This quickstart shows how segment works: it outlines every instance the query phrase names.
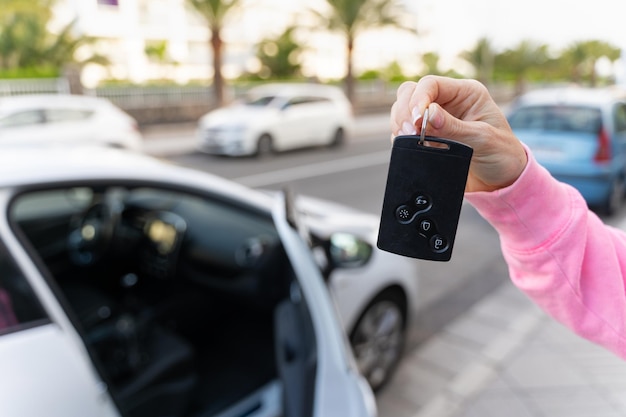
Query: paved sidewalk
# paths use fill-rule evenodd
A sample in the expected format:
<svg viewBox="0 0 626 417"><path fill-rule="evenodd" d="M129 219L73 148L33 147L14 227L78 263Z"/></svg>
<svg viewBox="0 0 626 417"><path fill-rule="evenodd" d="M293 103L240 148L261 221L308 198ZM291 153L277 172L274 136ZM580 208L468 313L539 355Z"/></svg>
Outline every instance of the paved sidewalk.
<svg viewBox="0 0 626 417"><path fill-rule="evenodd" d="M603 349L577 336L544 314L507 281L493 293L405 358L390 385L378 395L379 417L626 417L626 362Z"/></svg>

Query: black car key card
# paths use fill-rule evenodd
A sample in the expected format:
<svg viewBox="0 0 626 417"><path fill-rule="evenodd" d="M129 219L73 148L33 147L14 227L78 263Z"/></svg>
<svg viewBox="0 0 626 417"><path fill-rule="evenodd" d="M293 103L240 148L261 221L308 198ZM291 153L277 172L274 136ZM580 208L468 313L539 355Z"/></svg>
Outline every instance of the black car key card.
<svg viewBox="0 0 626 417"><path fill-rule="evenodd" d="M451 257L465 189L473 148L460 143L436 137L407 135L396 137L393 144L383 204L377 245L380 249L408 257L439 261L449 261Z"/></svg>

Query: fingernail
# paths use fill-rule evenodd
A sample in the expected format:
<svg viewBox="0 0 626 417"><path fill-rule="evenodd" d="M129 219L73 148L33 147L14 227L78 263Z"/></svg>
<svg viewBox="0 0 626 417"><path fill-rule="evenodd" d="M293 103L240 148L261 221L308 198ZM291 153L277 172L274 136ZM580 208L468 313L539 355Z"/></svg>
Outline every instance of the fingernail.
<svg viewBox="0 0 626 417"><path fill-rule="evenodd" d="M404 135L414 135L416 134L416 130L415 125L412 124L408 122L403 122L401 129L401 133Z"/></svg>
<svg viewBox="0 0 626 417"><path fill-rule="evenodd" d="M417 122L422 116L418 108L416 107L415 106L412 110L412 118L413 124L414 126Z"/></svg>

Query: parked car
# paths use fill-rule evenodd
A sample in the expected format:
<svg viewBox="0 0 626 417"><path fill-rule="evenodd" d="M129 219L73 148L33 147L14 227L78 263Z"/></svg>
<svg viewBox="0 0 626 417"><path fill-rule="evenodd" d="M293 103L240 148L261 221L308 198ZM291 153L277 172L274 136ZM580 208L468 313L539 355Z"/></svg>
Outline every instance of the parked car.
<svg viewBox="0 0 626 417"><path fill-rule="evenodd" d="M417 273L414 262L377 251L372 244L372 228L357 212L323 201L295 198L289 193L267 194L206 174L133 153L84 147L36 152L20 150L0 153L0 415L8 417L44 415L53 417L112 416L284 416L288 417L375 416L376 408L371 386L359 371L348 339L353 342L363 370L376 361L384 373L390 357L395 362L414 307ZM379 384L381 371L375 370L372 381Z"/></svg>
<svg viewBox="0 0 626 417"><path fill-rule="evenodd" d="M68 145L72 146L85 145L101 145L139 151L142 145L142 138L135 120L130 116L106 99L88 96L60 94L37 94L34 95L0 97L0 146L49 146Z"/></svg>
<svg viewBox="0 0 626 417"><path fill-rule="evenodd" d="M620 90L609 88L598 89L576 88L556 88L529 92L518 99L510 113L508 119L514 132L520 140L529 146L537 160L556 178L577 188L586 200L589 206L610 214L616 211L624 202L626 178L626 95Z"/></svg>
<svg viewBox="0 0 626 417"><path fill-rule="evenodd" d="M313 146L336 146L342 144L352 130L354 122L351 104L340 88L329 85L276 83L259 86L250 89L244 98L228 106L214 110L203 116L199 121L197 132L199 150L207 153L233 156L263 154Z"/></svg>

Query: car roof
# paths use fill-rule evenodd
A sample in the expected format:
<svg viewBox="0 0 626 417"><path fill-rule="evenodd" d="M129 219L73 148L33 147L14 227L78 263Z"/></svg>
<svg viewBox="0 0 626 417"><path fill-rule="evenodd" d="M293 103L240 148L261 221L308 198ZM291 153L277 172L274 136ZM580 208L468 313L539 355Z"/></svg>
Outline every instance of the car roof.
<svg viewBox="0 0 626 417"><path fill-rule="evenodd" d="M536 90L528 92L519 97L514 104L514 107L522 106L561 105L567 104L572 105L589 105L600 106L617 101L624 101L626 98L626 90L618 88L595 88L573 87L562 87L558 88L549 88Z"/></svg>
<svg viewBox="0 0 626 417"><path fill-rule="evenodd" d="M51 107L56 108L66 106L79 107L90 106L88 107L101 106L111 104L108 100L97 97L81 95L61 94L29 94L25 95L9 96L0 97L0 113L24 109L47 107Z"/></svg>
<svg viewBox="0 0 626 417"><path fill-rule="evenodd" d="M51 146L45 149L35 149L27 147L4 149L0 153L0 188L16 188L49 184L95 180L141 182L157 182L178 187L193 187L217 193L226 198L269 210L273 199L269 196L236 183L201 171L174 165L160 159L130 151L108 148L85 146L72 148L65 146Z"/></svg>

